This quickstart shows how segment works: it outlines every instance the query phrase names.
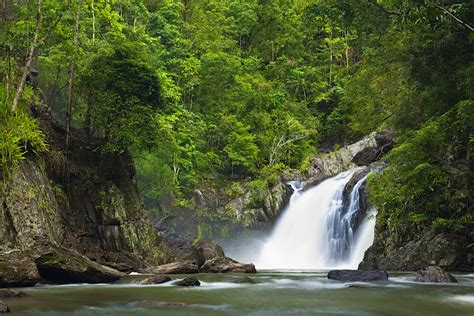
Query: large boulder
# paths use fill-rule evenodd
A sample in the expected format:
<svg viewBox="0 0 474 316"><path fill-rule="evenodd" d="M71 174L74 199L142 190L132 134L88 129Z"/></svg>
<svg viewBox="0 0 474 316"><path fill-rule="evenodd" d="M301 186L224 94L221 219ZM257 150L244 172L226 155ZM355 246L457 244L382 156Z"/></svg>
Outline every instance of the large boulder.
<svg viewBox="0 0 474 316"><path fill-rule="evenodd" d="M379 131L373 134L373 138L375 141L375 145L365 147L355 154L351 161L358 166L365 166L378 160L385 154L393 148L394 142L394 131L385 130L383 131Z"/></svg>
<svg viewBox="0 0 474 316"><path fill-rule="evenodd" d="M190 260L186 261L178 261L158 266L154 267L148 268L140 272L148 273L157 274L191 274L199 272L199 267L197 262Z"/></svg>
<svg viewBox="0 0 474 316"><path fill-rule="evenodd" d="M202 267L201 265L200 272L207 273L227 273L231 272L236 273L256 273L256 270L254 264L248 264L240 263L230 258L226 257L217 257L206 261Z"/></svg>
<svg viewBox="0 0 474 316"><path fill-rule="evenodd" d="M34 261L30 255L19 250L11 250L11 251L0 253L0 287L27 287L35 285L41 278Z"/></svg>
<svg viewBox="0 0 474 316"><path fill-rule="evenodd" d="M6 304L3 303L5 302L0 301L0 313L9 313L11 312L9 308Z"/></svg>
<svg viewBox="0 0 474 316"><path fill-rule="evenodd" d="M455 277L448 273L444 271L441 267L437 266L429 266L424 269L420 270L417 274L416 281L421 282L445 283L456 283L458 282Z"/></svg>
<svg viewBox="0 0 474 316"><path fill-rule="evenodd" d="M202 256L204 260L205 261L218 257L224 257L225 255L223 249L218 245L210 241L204 239L200 241L194 246L197 250Z"/></svg>
<svg viewBox="0 0 474 316"><path fill-rule="evenodd" d="M200 286L200 282L197 278L193 277L187 277L187 278L175 282L174 285L181 286Z"/></svg>
<svg viewBox="0 0 474 316"><path fill-rule="evenodd" d="M328 274L328 279L330 279L347 282L358 281L375 281L388 280L388 273L384 271L374 270L365 271L363 270L331 270Z"/></svg>
<svg viewBox="0 0 474 316"><path fill-rule="evenodd" d="M161 284L169 282L172 280L170 277L166 276L158 275L160 276L155 276L144 279L140 284L145 285L157 284Z"/></svg>
<svg viewBox="0 0 474 316"><path fill-rule="evenodd" d="M70 283L107 283L119 280L124 274L114 269L99 264L76 252L75 251L63 248L58 248L47 252L39 256L34 260L42 279L48 282L63 284Z"/></svg>

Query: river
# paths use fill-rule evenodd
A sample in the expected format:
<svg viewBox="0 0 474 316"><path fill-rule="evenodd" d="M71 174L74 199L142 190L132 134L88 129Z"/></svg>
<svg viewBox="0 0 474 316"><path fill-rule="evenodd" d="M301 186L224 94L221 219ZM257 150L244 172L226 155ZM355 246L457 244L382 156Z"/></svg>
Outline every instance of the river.
<svg viewBox="0 0 474 316"><path fill-rule="evenodd" d="M145 286L136 283L147 276L137 275L128 277L116 284L80 285L41 285L25 289L28 297L5 300L15 315L187 315L355 315L448 315L453 316L474 315L474 274L454 274L461 283L453 284L430 284L416 283L414 274L406 273L391 273L388 281L363 283L359 282L343 282L328 280L324 271L265 271L249 276L257 283L253 284L236 284L232 282L240 275L234 274L202 274L196 275L202 283L200 287L179 287L169 284Z"/></svg>

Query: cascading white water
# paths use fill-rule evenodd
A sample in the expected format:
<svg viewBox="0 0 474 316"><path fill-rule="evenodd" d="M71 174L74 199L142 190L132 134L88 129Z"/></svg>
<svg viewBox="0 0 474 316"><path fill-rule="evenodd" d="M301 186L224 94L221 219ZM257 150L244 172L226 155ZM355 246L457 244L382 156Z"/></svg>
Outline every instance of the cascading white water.
<svg viewBox="0 0 474 316"><path fill-rule="evenodd" d="M290 182L294 192L290 200L290 204L281 217L268 240L263 247L255 263L258 269L324 269L337 267L356 268L368 247L373 243L375 221L365 218L354 233L354 227L356 215L359 209L359 190L365 181L366 177L357 182L352 191L348 203L344 204L343 194L345 186L352 176L358 170L357 168L342 173L335 177L325 180L317 186L304 192L302 186L297 182Z"/></svg>

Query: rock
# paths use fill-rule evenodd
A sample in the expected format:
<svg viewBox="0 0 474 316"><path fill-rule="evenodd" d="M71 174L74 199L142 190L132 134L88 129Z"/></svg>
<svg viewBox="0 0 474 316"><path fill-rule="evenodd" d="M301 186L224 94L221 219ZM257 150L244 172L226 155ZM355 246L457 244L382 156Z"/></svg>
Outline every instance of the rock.
<svg viewBox="0 0 474 316"><path fill-rule="evenodd" d="M386 131L379 131L374 134L374 138L376 143L375 146L369 146L364 148L355 154L353 158L352 157L352 162L359 166L365 166L378 160L385 154L393 148L394 143L393 139L394 135L393 131L384 130Z"/></svg>
<svg viewBox="0 0 474 316"><path fill-rule="evenodd" d="M226 273L230 272L237 273L256 273L256 270L254 264L248 264L240 263L230 258L226 257L216 257L205 262L204 265L200 268L200 272L209 273Z"/></svg>
<svg viewBox="0 0 474 316"><path fill-rule="evenodd" d="M160 284L168 282L172 280L170 277L166 276L155 276L153 277L147 278L140 282L142 283L139 283L145 285L156 284Z"/></svg>
<svg viewBox="0 0 474 316"><path fill-rule="evenodd" d="M441 232L422 223L416 223L401 219L402 220L392 221L383 214L378 214L376 218L375 237L373 245L365 252L363 261L359 264L359 269L370 270L374 269L396 271L415 271L420 270L430 265L437 265L448 271L472 271L474 266L474 256L472 256L472 250L469 246L473 242L471 237L447 231Z"/></svg>
<svg viewBox="0 0 474 316"><path fill-rule="evenodd" d="M187 305L185 303L177 302L156 301L145 300L146 301L141 301L136 304L137 307L144 308L154 308L173 307L182 307Z"/></svg>
<svg viewBox="0 0 474 316"><path fill-rule="evenodd" d="M0 289L0 298L19 298L27 296L27 294L21 291L20 291L13 289Z"/></svg>
<svg viewBox="0 0 474 316"><path fill-rule="evenodd" d="M0 313L9 313L11 312L8 306L6 305L1 301L0 302Z"/></svg>
<svg viewBox="0 0 474 316"><path fill-rule="evenodd" d="M197 278L193 277L188 277L184 279L176 282L175 281L174 285L181 286L200 286L200 282Z"/></svg>
<svg viewBox="0 0 474 316"><path fill-rule="evenodd" d="M205 239L200 241L195 245L196 249L201 252L205 262L206 261L217 257L224 257L225 255L223 249L218 245L212 242Z"/></svg>
<svg viewBox="0 0 474 316"><path fill-rule="evenodd" d="M374 270L364 271L366 270L331 270L328 274L328 279L330 279L347 282L348 281L375 281L388 280L388 273L384 271Z"/></svg>
<svg viewBox="0 0 474 316"><path fill-rule="evenodd" d="M189 274L198 273L199 271L198 263L194 261L177 261L174 262L158 266L146 269L142 272L148 273L157 274Z"/></svg>
<svg viewBox="0 0 474 316"><path fill-rule="evenodd" d="M254 284L256 283L255 280L249 277L244 276L242 277L235 278L232 282L238 284Z"/></svg>
<svg viewBox="0 0 474 316"><path fill-rule="evenodd" d="M38 270L42 278L48 282L63 284L68 283L107 283L119 280L124 274L109 267L103 266L72 250L61 248L57 248L41 255L35 259Z"/></svg>
<svg viewBox="0 0 474 316"><path fill-rule="evenodd" d="M448 273L438 266L429 266L424 269L418 271L416 279L417 282L424 282L445 283L456 283L458 282L455 277Z"/></svg>
<svg viewBox="0 0 474 316"><path fill-rule="evenodd" d="M41 278L35 263L30 254L19 250L11 250L11 251L0 253L0 287L27 287L35 285Z"/></svg>

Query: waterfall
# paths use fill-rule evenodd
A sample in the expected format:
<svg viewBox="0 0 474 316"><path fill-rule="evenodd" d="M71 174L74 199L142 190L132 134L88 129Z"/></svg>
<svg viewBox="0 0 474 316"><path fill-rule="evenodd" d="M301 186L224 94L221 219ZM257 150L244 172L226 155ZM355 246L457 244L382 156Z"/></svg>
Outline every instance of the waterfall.
<svg viewBox="0 0 474 316"><path fill-rule="evenodd" d="M343 196L345 186L359 168L355 168L324 181L315 187L303 192L303 187L301 183L294 181L289 183L294 191L289 205L281 216L268 240L261 249L260 254L255 263L257 268L270 269L325 269L338 267L351 268L355 269L362 259L366 250L373 243L375 222L372 216L366 216L356 230L356 220L359 209L359 190L366 180L366 175L355 184L346 202Z"/></svg>

